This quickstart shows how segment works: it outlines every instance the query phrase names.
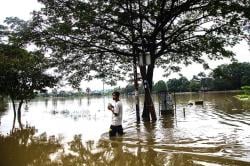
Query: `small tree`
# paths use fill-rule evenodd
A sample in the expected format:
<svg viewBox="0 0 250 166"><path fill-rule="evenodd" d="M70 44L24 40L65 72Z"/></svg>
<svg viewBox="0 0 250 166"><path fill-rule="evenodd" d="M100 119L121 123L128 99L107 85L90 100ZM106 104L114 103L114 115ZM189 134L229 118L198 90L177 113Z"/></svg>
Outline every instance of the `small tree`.
<svg viewBox="0 0 250 166"><path fill-rule="evenodd" d="M18 116L18 120L21 124L21 108L23 103L28 100L34 98L38 91L45 91L44 87L53 87L57 82L57 78L45 74L46 66L47 62L43 55L38 52L29 52L25 50L15 46L11 45L0 44L0 95L9 96L13 104L14 118L16 117L16 112L15 101L18 101L18 110L17 108Z"/></svg>

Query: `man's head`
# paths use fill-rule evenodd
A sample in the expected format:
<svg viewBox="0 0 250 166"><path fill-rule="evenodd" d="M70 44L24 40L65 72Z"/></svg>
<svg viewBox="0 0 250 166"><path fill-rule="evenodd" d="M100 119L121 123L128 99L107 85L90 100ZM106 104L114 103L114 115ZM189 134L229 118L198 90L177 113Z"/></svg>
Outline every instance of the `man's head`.
<svg viewBox="0 0 250 166"><path fill-rule="evenodd" d="M119 99L120 93L118 91L114 91L112 94L113 98L113 100L118 101L119 101Z"/></svg>

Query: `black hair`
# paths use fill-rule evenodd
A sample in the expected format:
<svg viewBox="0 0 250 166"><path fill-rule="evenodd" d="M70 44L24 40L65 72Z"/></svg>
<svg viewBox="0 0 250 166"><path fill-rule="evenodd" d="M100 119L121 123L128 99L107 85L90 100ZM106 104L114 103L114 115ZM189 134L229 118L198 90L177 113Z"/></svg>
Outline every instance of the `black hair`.
<svg viewBox="0 0 250 166"><path fill-rule="evenodd" d="M115 91L111 94L116 96L119 97L120 95L121 94L117 91Z"/></svg>

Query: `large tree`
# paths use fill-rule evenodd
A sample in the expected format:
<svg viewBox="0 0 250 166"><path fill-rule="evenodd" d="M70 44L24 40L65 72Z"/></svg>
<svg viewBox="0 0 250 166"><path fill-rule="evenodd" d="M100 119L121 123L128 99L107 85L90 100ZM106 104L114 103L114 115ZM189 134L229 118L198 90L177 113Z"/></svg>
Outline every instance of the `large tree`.
<svg viewBox="0 0 250 166"><path fill-rule="evenodd" d="M0 44L0 95L9 96L11 100L13 105L14 115L14 120L16 116L16 110L15 103L19 102L17 110L19 123L21 124L21 109L24 102L35 97L36 93L37 92L46 90L45 87L53 87L57 82L57 78L45 73L47 64L46 63L46 59L43 55L38 52L29 52L21 48L12 45Z"/></svg>
<svg viewBox="0 0 250 166"><path fill-rule="evenodd" d="M249 15L249 1L243 0L147 0L93 0L89 1L75 0L37 0L45 6L39 11L33 13L33 18L22 31L28 34L25 39L33 40L38 46L51 50L51 57L53 57L61 72L65 72L73 84L79 85L79 82L83 79L90 79L93 77L105 77L106 80L110 79L115 80L121 79L127 71L132 69L131 64L132 61L138 59L139 55L145 56L150 54L151 64L147 66L140 66L140 70L144 85L145 90L144 119L149 120L149 116L148 112L151 112L152 119L156 120L153 104L149 94L152 89L152 81L155 65L160 66L167 70L179 70L178 64L182 63L187 65L196 62L203 64L205 68L209 67L205 59L207 58L212 59L233 58L234 54L225 48L235 45L240 40L242 22L246 15Z"/></svg>

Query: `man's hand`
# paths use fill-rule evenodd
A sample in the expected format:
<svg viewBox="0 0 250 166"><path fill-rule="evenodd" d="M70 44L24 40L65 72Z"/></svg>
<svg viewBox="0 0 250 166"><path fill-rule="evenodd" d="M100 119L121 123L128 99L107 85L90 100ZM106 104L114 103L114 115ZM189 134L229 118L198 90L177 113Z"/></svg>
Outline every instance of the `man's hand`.
<svg viewBox="0 0 250 166"><path fill-rule="evenodd" d="M108 105L108 109L111 111L113 111L114 107L113 105L109 103Z"/></svg>
<svg viewBox="0 0 250 166"><path fill-rule="evenodd" d="M109 103L108 106L108 110L109 110L116 116L118 116L118 114L114 112L114 106L113 105Z"/></svg>

